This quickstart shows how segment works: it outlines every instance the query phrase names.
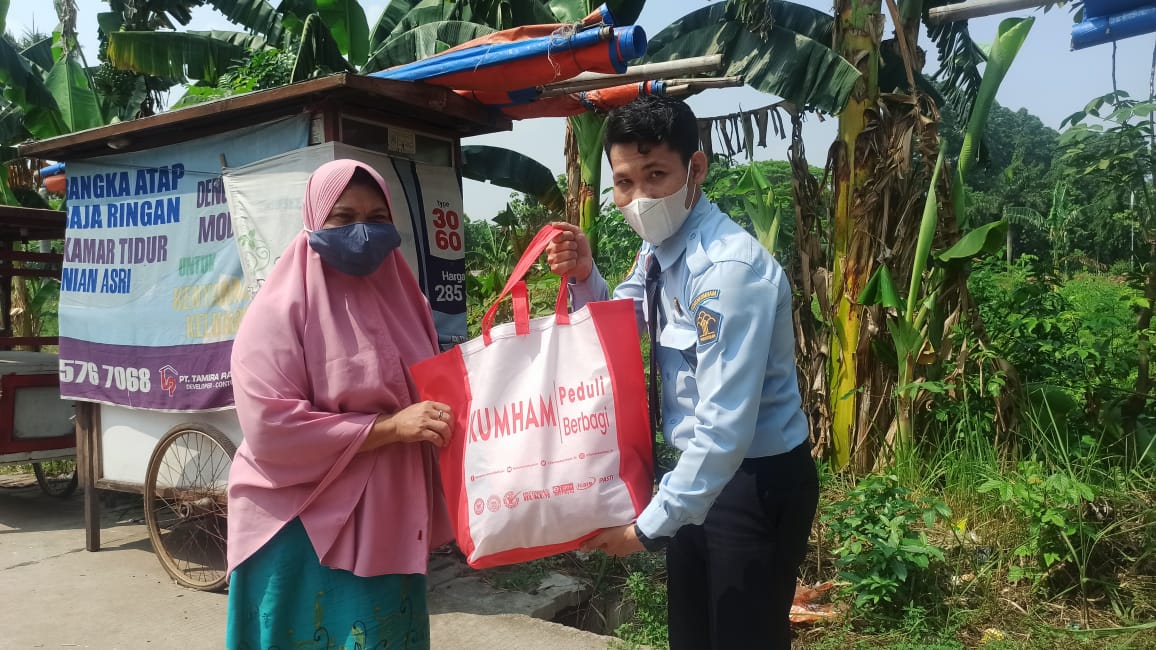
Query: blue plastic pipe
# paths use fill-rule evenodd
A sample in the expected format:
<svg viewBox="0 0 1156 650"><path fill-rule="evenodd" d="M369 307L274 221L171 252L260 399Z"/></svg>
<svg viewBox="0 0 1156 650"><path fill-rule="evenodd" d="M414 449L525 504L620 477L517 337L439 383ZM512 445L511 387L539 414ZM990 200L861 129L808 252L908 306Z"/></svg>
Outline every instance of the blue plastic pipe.
<svg viewBox="0 0 1156 650"><path fill-rule="evenodd" d="M1129 11L1147 6L1153 6L1151 0L1084 0L1084 18L1107 17L1118 14L1122 14Z"/></svg>
<svg viewBox="0 0 1156 650"><path fill-rule="evenodd" d="M566 37L541 37L515 42L482 45L439 55L388 70L373 73L369 76L408 81L422 81L452 74L498 66L511 62L539 56L554 56L567 51L593 45L605 41L610 41L612 58L616 67L625 70L626 62L646 53L646 38L644 30L638 26L611 28L603 27L583 30Z"/></svg>
<svg viewBox="0 0 1156 650"><path fill-rule="evenodd" d="M1147 6L1108 17L1089 18L1073 26L1072 31L1071 46L1073 50L1086 48L1156 31L1156 6Z"/></svg>
<svg viewBox="0 0 1156 650"><path fill-rule="evenodd" d="M41 178L57 175L65 172L65 163L55 163L39 170L39 174Z"/></svg>

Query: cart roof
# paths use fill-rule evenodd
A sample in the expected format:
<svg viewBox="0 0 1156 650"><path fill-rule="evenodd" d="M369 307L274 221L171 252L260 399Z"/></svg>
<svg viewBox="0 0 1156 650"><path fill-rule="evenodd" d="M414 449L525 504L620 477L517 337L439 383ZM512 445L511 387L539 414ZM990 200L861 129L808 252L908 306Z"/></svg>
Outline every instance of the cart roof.
<svg viewBox="0 0 1156 650"><path fill-rule="evenodd" d="M510 121L491 109L461 97L449 89L421 83L391 80L346 73L340 73L317 79L226 98L152 116L24 144L19 147L20 156L67 161L157 147L190 140L298 113L325 103L379 113L384 118L401 118L461 137L511 129ZM121 139L115 148L108 143Z"/></svg>
<svg viewBox="0 0 1156 650"><path fill-rule="evenodd" d="M63 239L65 235L66 217L65 213L61 211L0 205L0 241L44 240Z"/></svg>

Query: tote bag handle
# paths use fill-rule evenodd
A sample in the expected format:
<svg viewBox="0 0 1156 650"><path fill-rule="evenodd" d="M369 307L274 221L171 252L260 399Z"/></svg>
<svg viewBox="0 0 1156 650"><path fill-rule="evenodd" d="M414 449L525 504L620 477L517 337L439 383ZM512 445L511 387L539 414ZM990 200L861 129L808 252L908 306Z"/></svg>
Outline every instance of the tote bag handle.
<svg viewBox="0 0 1156 650"><path fill-rule="evenodd" d="M528 246L516 265L502 291L486 313L482 322L482 332L484 344L488 345L492 342L491 331L498 307L507 295L512 295L516 335L523 335L529 333L529 299L524 277L554 238L564 230L552 225L546 225L538 232ZM563 275L560 279L560 283L555 305L555 323L560 324L569 324L568 297L568 275Z"/></svg>

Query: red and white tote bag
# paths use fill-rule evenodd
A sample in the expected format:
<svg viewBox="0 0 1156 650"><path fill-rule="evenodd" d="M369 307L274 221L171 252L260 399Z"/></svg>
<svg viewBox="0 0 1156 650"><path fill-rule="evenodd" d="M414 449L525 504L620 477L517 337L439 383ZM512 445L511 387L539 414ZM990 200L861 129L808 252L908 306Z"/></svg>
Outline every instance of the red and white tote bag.
<svg viewBox="0 0 1156 650"><path fill-rule="evenodd" d="M652 444L639 339L632 300L592 302L574 313L567 313L567 278L562 278L553 316L531 319L524 276L560 229L548 226L538 233L482 322L482 336L410 368L422 398L447 403L453 408L455 423L453 441L441 451L441 476L458 544L472 567L480 568L527 561L575 549L599 530L632 522L652 498ZM513 297L514 322L493 326L497 308L507 294Z"/></svg>

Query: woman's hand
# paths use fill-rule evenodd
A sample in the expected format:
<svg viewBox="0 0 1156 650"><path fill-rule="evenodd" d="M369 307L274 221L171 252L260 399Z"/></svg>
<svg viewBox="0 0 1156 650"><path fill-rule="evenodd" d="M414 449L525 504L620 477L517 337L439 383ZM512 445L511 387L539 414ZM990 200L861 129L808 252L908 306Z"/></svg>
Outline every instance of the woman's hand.
<svg viewBox="0 0 1156 650"><path fill-rule="evenodd" d="M551 224L565 231L558 234L548 245L546 249L547 259L551 271L558 275L568 274L580 282L586 281L593 269L593 261L591 249L589 242L581 228L565 222L556 222Z"/></svg>
<svg viewBox="0 0 1156 650"><path fill-rule="evenodd" d="M453 429L453 414L451 408L443 403L431 401L423 401L411 405L391 415L382 414L377 417L361 450L365 451L396 443L430 442L439 448L447 445L452 437Z"/></svg>

